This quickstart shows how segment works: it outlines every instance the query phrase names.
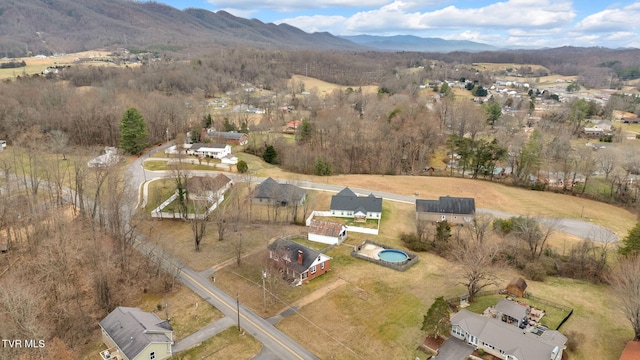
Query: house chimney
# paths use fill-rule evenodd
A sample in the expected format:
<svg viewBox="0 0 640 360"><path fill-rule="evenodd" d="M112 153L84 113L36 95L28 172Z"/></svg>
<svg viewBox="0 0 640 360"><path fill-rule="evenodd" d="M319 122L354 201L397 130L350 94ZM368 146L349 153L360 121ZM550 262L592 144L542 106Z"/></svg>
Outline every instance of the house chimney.
<svg viewBox="0 0 640 360"><path fill-rule="evenodd" d="M302 265L303 263L303 252L302 250L298 250L298 264Z"/></svg>

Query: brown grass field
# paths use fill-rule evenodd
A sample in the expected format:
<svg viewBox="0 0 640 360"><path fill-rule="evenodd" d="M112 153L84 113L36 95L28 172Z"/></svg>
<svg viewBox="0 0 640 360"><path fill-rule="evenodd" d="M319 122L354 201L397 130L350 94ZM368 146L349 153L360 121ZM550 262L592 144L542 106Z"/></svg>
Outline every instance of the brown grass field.
<svg viewBox="0 0 640 360"><path fill-rule="evenodd" d="M30 57L10 59L13 61L25 61L27 67L8 69L0 69L0 79L13 78L26 74L30 75L40 73L48 67L57 65L61 66L66 65L77 65L78 63L74 61L77 58L103 58L110 54L110 52L99 50L92 50L83 52L68 54L62 56L42 58ZM84 64L96 66L117 66L111 63L100 61L93 61L91 62L82 63Z"/></svg>
<svg viewBox="0 0 640 360"><path fill-rule="evenodd" d="M350 86L344 86L326 82L318 79L304 76L300 75L293 75L290 81L295 82L300 82L304 83L306 91L312 91L315 89L317 89L319 96L325 93L328 94L339 89L346 90ZM377 93L378 89L378 85L369 85L367 86L351 86L354 90L357 88L361 88L364 93Z"/></svg>

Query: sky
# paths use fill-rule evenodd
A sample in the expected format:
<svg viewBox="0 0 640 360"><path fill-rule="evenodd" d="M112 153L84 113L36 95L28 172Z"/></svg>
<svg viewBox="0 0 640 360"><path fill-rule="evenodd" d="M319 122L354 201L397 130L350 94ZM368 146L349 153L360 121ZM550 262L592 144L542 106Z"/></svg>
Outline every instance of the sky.
<svg viewBox="0 0 640 360"><path fill-rule="evenodd" d="M571 46L589 47L598 46L610 48L629 47L640 48L640 1L564 0L381 0L156 0L179 9L198 8L214 11L224 10L236 16L250 19L254 18L266 23L286 23L307 32L328 32L337 36L362 34L386 36L397 35L412 35L422 37L434 37L450 40L468 40L500 47L548 47Z"/></svg>

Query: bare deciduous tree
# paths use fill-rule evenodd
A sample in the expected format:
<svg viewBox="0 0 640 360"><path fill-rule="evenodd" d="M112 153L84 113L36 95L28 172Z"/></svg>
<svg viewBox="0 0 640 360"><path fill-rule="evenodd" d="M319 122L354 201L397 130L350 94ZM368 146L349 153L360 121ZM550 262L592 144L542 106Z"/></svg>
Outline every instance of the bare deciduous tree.
<svg viewBox="0 0 640 360"><path fill-rule="evenodd" d="M640 256L634 255L625 258L621 258L616 268L615 267L610 276L610 281L615 292L622 306L622 311L630 322L634 331L634 341L640 340Z"/></svg>
<svg viewBox="0 0 640 360"><path fill-rule="evenodd" d="M485 288L497 284L497 280L493 267L493 263L497 253L498 247L491 245L474 243L470 243L466 245L462 244L458 244L451 252L453 256L458 262L462 268L459 275L462 279L461 284L467 288L470 302L473 302L476 294Z"/></svg>

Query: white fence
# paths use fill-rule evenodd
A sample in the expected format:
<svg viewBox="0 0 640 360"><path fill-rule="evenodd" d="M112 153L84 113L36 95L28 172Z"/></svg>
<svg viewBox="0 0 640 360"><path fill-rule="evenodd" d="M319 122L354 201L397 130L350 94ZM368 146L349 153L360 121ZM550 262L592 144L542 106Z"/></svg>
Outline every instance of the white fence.
<svg viewBox="0 0 640 360"><path fill-rule="evenodd" d="M178 193L174 193L170 198L166 200L150 213L153 218L168 219L203 219L216 209L219 204L224 200L224 195L220 195L217 201L213 202L211 206L205 211L207 212L201 214L189 213L185 215L179 212L163 212L162 210L165 208L178 197Z"/></svg>
<svg viewBox="0 0 640 360"><path fill-rule="evenodd" d="M355 226L346 225L347 232L352 232L368 234L373 235L378 235L379 231L380 219L378 219L378 227L374 229ZM312 220L315 216L328 217L333 216L330 211L312 211L310 215L305 222L306 226L310 226Z"/></svg>

